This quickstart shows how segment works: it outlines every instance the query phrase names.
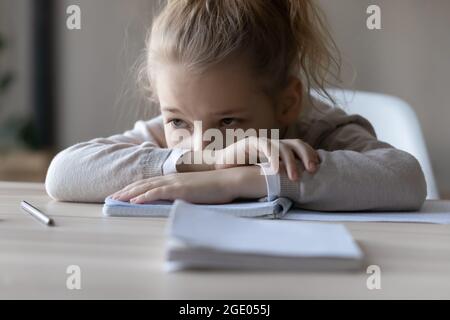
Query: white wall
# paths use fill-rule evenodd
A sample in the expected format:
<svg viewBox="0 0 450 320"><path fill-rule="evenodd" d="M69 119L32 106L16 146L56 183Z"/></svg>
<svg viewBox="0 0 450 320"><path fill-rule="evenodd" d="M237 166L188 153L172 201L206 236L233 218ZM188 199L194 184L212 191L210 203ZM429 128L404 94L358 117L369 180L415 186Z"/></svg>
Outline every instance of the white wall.
<svg viewBox="0 0 450 320"><path fill-rule="evenodd" d="M401 97L413 106L422 124L441 192L450 196L450 169L448 165L450 157L450 100L447 94L450 90L448 78L450 71L450 17L450 0L373 0L321 0L333 28L333 32L347 62L351 62L359 73L354 86L356 89L388 93ZM137 100L120 94L123 84L133 81L127 73L128 66L134 62L143 43L145 26L150 24L152 7L157 5L158 0L90 0L68 1L59 1L59 26L61 46L60 66L59 129L59 146L65 147L79 141L115 133L131 126L132 122L139 117ZM68 4L81 4L82 14L82 31L65 30L65 9ZM366 27L366 7L371 4L379 4L382 10L382 31L369 31ZM345 75L348 80L350 72L347 65ZM128 38L124 34L128 28Z"/></svg>

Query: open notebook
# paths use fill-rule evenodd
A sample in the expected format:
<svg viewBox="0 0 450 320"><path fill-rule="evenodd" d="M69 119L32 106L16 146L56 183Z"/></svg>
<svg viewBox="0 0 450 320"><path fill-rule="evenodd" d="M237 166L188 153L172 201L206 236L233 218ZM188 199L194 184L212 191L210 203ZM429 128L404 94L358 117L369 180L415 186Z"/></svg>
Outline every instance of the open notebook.
<svg viewBox="0 0 450 320"><path fill-rule="evenodd" d="M292 205L292 201L286 198L278 198L272 201L268 201L264 198L259 201L249 201L235 202L227 204L213 205L198 205L201 207L211 209L215 212L220 212L229 214L234 216L245 217L278 218L280 218L286 214ZM130 204L132 203L114 200L109 197L105 199L105 203L103 207L103 214L107 216L118 217L165 217L169 216L173 203L168 201L156 201L149 204Z"/></svg>
<svg viewBox="0 0 450 320"><path fill-rule="evenodd" d="M166 256L166 268L169 272L189 268L221 268L295 270L351 270L361 268L363 254L344 225L306 222L291 223L287 221L258 219L245 219L215 212L208 209L203 206L190 204L178 199L173 205L167 231L169 238Z"/></svg>
<svg viewBox="0 0 450 320"><path fill-rule="evenodd" d="M268 203L264 198L259 201L245 202L238 202L229 204L217 205L201 205L201 206L213 209L218 212L225 212L236 216L251 217L279 218L288 220L311 221L348 222L383 222L418 223L445 224L450 224L450 201L426 201L421 210L416 212L321 212L304 210L295 208L290 200L285 198L279 198ZM107 198L103 207L103 212L105 216L126 217L168 217L173 203L165 201L158 201L151 204L137 205L114 200Z"/></svg>

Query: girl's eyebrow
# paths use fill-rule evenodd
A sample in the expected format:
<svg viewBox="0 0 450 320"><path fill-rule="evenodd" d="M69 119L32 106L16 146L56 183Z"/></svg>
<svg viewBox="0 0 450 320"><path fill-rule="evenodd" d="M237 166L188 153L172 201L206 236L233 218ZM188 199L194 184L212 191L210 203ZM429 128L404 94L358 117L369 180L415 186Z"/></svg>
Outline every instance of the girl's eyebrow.
<svg viewBox="0 0 450 320"><path fill-rule="evenodd" d="M176 113L180 111L178 108L169 106L163 106L161 109L165 111L171 112L172 113Z"/></svg>
<svg viewBox="0 0 450 320"><path fill-rule="evenodd" d="M218 116L236 115L245 113L245 109L244 111L243 108L230 108L230 109L218 111L219 112L211 112L211 114ZM161 109L165 111L173 113L177 113L181 112L180 109L177 108L172 106L162 106Z"/></svg>
<svg viewBox="0 0 450 320"><path fill-rule="evenodd" d="M226 116L230 116L243 115L248 113L244 110L240 109L231 109L229 110L225 110L214 113L214 115L221 116L221 117Z"/></svg>

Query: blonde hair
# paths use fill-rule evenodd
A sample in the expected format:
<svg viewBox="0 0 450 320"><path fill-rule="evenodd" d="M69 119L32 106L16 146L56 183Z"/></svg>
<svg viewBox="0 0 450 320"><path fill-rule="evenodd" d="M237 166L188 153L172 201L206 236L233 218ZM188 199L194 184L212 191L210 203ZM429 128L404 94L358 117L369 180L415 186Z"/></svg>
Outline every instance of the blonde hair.
<svg viewBox="0 0 450 320"><path fill-rule="evenodd" d="M314 91L334 103L334 100L327 91L327 87L340 78L341 59L338 49L329 32L324 15L314 0L168 0L166 5L154 21L147 40L147 57L145 71L148 87L151 91L154 63L174 62L182 64L191 70L202 71L227 59L245 54L252 64L257 75L269 80L269 93L275 93L286 85L290 76L295 75L301 80L307 93Z"/></svg>

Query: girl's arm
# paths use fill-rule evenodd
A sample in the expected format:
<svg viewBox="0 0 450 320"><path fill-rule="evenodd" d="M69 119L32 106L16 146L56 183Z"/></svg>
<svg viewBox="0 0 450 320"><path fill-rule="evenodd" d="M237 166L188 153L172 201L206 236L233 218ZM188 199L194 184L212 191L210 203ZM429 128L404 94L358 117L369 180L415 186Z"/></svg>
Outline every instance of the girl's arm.
<svg viewBox="0 0 450 320"><path fill-rule="evenodd" d="M351 123L337 128L322 139L318 152L321 159L321 163L318 170L315 174L308 173L300 162L298 162L299 172L303 172L299 182L290 181L285 173L280 174L280 186L279 195L290 198L296 202L298 206L307 209L329 211L388 210L416 210L421 207L426 197L426 184L423 172L418 161L408 153L394 148L388 144L377 140L375 136L366 128L355 123Z"/></svg>
<svg viewBox="0 0 450 320"><path fill-rule="evenodd" d="M146 122L138 121L132 130L106 138L99 138L86 142L79 143L62 151L53 159L48 170L46 180L46 191L52 198L62 201L91 202L103 202L106 196L137 180L163 175L163 164L173 150L161 148L161 137L155 133L155 128L158 128L160 121L159 117Z"/></svg>

